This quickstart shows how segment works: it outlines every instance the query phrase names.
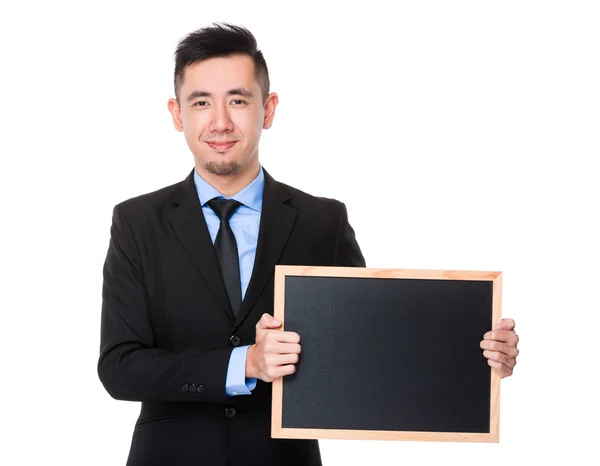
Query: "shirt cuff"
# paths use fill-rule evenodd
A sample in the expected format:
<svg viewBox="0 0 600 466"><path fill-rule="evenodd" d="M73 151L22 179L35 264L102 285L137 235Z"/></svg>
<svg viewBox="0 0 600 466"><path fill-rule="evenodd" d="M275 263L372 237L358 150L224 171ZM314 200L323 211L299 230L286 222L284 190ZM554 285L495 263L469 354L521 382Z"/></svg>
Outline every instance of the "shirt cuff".
<svg viewBox="0 0 600 466"><path fill-rule="evenodd" d="M231 354L226 379L226 396L250 395L252 390L256 387L257 379L255 378L245 378L246 362L246 357L249 346L235 347Z"/></svg>

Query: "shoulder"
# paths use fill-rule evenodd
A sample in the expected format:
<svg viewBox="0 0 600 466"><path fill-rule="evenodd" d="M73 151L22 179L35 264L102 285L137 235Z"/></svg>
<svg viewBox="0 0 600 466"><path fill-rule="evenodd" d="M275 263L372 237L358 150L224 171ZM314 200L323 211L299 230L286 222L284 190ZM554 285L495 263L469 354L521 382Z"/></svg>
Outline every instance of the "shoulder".
<svg viewBox="0 0 600 466"><path fill-rule="evenodd" d="M184 180L164 187L123 200L114 206L113 213L114 216L123 216L130 220L134 220L151 219L163 213L167 213L172 209L174 204L186 187L189 189L189 177Z"/></svg>
<svg viewBox="0 0 600 466"><path fill-rule="evenodd" d="M304 191L281 182L277 182L277 186L280 191L285 192L289 199L286 204L295 209L298 213L300 223L324 234L328 232L335 234L342 224L346 222L347 212L344 203L337 199L310 194Z"/></svg>
<svg viewBox="0 0 600 466"><path fill-rule="evenodd" d="M277 182L278 187L288 193L291 197L290 204L300 209L308 209L330 213L335 212L339 213L344 205L341 201L336 199L314 195L280 182Z"/></svg>

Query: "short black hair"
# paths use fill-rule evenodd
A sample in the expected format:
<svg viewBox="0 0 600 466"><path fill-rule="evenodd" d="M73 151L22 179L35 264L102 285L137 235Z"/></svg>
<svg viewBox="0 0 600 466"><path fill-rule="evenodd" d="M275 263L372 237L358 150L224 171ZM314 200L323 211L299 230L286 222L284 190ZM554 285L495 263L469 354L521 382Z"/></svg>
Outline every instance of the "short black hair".
<svg viewBox="0 0 600 466"><path fill-rule="evenodd" d="M190 65L199 61L211 58L224 57L240 54L247 55L253 60L255 78L259 84L265 102L269 92L270 85L267 65L262 53L257 47L257 42L253 34L246 27L225 23L212 23L213 25L195 31L189 34L180 41L175 52L174 88L176 97L179 101L179 93L183 80L185 68Z"/></svg>

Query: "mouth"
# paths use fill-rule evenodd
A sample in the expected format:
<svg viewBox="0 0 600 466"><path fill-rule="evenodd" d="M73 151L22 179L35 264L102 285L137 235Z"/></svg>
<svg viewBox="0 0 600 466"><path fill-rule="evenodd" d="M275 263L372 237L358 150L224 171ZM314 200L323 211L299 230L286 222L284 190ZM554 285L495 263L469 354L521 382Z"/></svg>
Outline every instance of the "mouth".
<svg viewBox="0 0 600 466"><path fill-rule="evenodd" d="M237 141L228 141L226 142L207 142L207 143L213 150L221 152L226 151L230 149L235 145Z"/></svg>

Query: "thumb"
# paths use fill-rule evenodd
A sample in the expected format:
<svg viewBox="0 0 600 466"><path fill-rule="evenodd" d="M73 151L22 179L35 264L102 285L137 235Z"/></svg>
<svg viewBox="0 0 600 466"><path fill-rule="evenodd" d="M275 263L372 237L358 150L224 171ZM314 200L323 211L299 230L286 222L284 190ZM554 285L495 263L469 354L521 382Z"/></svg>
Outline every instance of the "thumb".
<svg viewBox="0 0 600 466"><path fill-rule="evenodd" d="M257 324L256 328L259 329L264 329L275 328L280 327L282 323L280 321L269 314L265 313L261 318Z"/></svg>
<svg viewBox="0 0 600 466"><path fill-rule="evenodd" d="M503 318L498 324L496 327L497 330L510 330L514 329L515 325L515 323L513 319Z"/></svg>

